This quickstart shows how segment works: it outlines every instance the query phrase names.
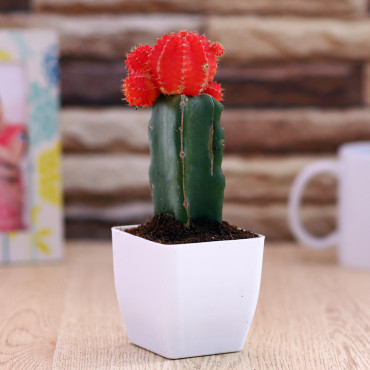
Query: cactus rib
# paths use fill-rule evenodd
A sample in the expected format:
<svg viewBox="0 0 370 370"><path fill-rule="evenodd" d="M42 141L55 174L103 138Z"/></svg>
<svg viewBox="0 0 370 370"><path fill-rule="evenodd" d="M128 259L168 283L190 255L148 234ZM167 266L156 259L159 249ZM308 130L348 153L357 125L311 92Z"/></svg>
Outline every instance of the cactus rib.
<svg viewBox="0 0 370 370"><path fill-rule="evenodd" d="M151 189L155 214L172 214L188 228L192 219L203 218L209 218L221 222L222 216L223 193L225 184L221 166L224 138L224 134L220 124L220 116L223 108L221 104L207 93L194 97L182 96L160 96L154 105L149 126L149 138L151 155L150 176Z"/></svg>
<svg viewBox="0 0 370 370"><path fill-rule="evenodd" d="M182 170L182 176L183 196L184 200L183 204L186 211L187 219L187 220L184 226L189 227L190 223L189 210L188 203L186 197L185 176L185 158L183 137L184 127L184 117L185 99L185 95L181 95L181 100L180 104L181 114L180 136L180 144L181 146L180 155Z"/></svg>

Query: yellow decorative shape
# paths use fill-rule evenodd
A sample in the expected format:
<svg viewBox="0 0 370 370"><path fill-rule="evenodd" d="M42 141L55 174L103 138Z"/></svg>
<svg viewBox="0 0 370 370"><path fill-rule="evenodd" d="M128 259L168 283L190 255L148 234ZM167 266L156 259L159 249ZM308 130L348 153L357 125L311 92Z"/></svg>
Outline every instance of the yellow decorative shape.
<svg viewBox="0 0 370 370"><path fill-rule="evenodd" d="M41 238L43 238L51 235L52 233L51 229L49 228L47 229L40 229L37 233L37 235Z"/></svg>
<svg viewBox="0 0 370 370"><path fill-rule="evenodd" d="M31 211L30 220L31 220L31 224L35 226L37 224L38 216L41 210L39 206L34 206Z"/></svg>
<svg viewBox="0 0 370 370"><path fill-rule="evenodd" d="M8 52L0 49L0 60L3 61L11 61L12 59L11 54Z"/></svg>
<svg viewBox="0 0 370 370"><path fill-rule="evenodd" d="M49 228L43 228L45 229L40 229L35 232L32 237L33 241L33 243L39 251L43 253L44 254L51 254L52 252L51 248L47 245L44 239L52 234L52 230ZM31 211L31 223L35 228L37 225L38 217L41 210L42 209L38 206L34 206Z"/></svg>
<svg viewBox="0 0 370 370"><path fill-rule="evenodd" d="M37 160L37 165L36 165L38 177L38 193L40 198L56 206L62 206L61 187L61 178L60 174L61 160L60 161L61 153L61 144L59 140L53 147L42 152L39 156Z"/></svg>
<svg viewBox="0 0 370 370"><path fill-rule="evenodd" d="M10 231L9 233L8 231L8 236L9 240L13 240L15 239L17 235L17 231Z"/></svg>
<svg viewBox="0 0 370 370"><path fill-rule="evenodd" d="M45 254L51 254L51 248L47 245L43 239L48 236L52 234L52 233L51 229L41 229L37 231L35 236L34 237L34 243L39 251Z"/></svg>

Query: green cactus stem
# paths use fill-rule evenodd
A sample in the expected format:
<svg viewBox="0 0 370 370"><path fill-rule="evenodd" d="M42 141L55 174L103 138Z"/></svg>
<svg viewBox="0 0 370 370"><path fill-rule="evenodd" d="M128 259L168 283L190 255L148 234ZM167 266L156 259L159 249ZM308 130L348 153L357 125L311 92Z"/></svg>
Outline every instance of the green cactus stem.
<svg viewBox="0 0 370 370"><path fill-rule="evenodd" d="M153 106L151 119L149 125L149 137L151 157L151 161L149 173L151 190L155 214L170 214L189 227L191 219L208 218L221 222L225 180L221 167L224 144L224 132L220 125L220 116L223 109L223 105L207 93L193 97L182 95L160 96Z"/></svg>

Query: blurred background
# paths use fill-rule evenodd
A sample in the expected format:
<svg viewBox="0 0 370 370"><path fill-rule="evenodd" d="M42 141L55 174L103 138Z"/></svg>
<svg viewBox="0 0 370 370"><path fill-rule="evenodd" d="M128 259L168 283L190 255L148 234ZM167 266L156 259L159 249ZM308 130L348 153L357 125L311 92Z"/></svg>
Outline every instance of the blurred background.
<svg viewBox="0 0 370 370"><path fill-rule="evenodd" d="M147 125L151 110L130 108L121 100L120 85L125 75L124 58L132 47L141 43L153 44L162 34L183 29L205 33L208 39L221 42L226 50L215 79L223 85L225 96L222 123L227 137L223 167L226 178L224 220L265 235L271 240L292 240L287 221L287 196L294 177L307 164L320 158L333 158L340 143L370 138L370 15L367 0L103 0L0 0L0 28L53 28L59 33L61 61L61 126L63 141L63 171L66 229L68 238L110 238L111 225L140 223L152 216L152 209L148 179L149 154L147 138ZM329 176L322 176L307 187L302 215L308 229L319 236L335 228L335 180Z"/></svg>

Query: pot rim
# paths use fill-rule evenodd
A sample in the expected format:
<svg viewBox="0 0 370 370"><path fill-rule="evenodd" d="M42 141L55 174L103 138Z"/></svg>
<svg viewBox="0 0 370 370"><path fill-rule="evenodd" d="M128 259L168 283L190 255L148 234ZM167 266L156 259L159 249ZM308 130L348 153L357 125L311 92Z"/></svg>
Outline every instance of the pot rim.
<svg viewBox="0 0 370 370"><path fill-rule="evenodd" d="M185 246L189 246L193 245L199 247L203 245L210 245L211 243L220 244L228 242L234 242L234 243L238 242L255 241L265 239L265 236L261 234L255 233L259 237L251 238L238 239L222 240L208 241L193 243L166 244L152 241L139 236L128 233L124 230L134 228L141 225L137 224L135 225L131 225L115 226L111 228L112 232L118 232L123 233L133 238L141 239L146 242L157 246L173 248L177 248Z"/></svg>

